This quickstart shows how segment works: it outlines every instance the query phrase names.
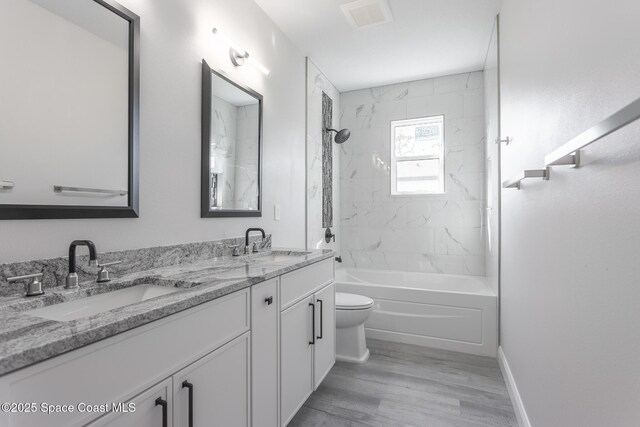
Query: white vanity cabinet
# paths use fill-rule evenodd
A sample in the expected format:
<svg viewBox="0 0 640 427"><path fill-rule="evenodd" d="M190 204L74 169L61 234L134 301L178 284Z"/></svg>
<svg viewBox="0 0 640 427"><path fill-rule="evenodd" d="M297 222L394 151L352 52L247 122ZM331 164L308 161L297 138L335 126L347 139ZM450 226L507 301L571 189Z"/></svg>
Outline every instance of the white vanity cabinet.
<svg viewBox="0 0 640 427"><path fill-rule="evenodd" d="M145 391L122 405L125 411L110 413L89 424L90 427L166 427L218 426L249 427L250 414L249 409L249 361L250 333L247 332L183 369L171 377Z"/></svg>
<svg viewBox="0 0 640 427"><path fill-rule="evenodd" d="M277 427L279 423L279 323L280 313L279 308L278 287L279 279L275 278L255 285L251 289L251 307L252 353L251 362L252 392L251 396L252 414L252 427Z"/></svg>
<svg viewBox="0 0 640 427"><path fill-rule="evenodd" d="M241 421L247 419L248 408L249 367L248 363L250 318L249 289L245 289L114 336L82 348L0 377L0 397L3 402L44 402L55 405L99 404L128 402L139 397L148 404L141 396L157 384L205 361L210 361L208 382L214 383L199 387L221 390L246 390L233 398L245 405L245 415L239 419L238 426L249 425ZM0 426L21 427L26 426L71 427L87 425L105 414L100 412L83 412L76 411L48 414L39 411L31 414L0 413ZM243 347L233 349L235 355L246 352L244 358L229 365L228 357L219 356L234 339L243 340ZM183 392L174 388L166 399L170 414L176 409L173 396L180 392L181 399ZM161 408L154 408L146 420L154 420ZM123 425L130 415L120 413ZM238 363L244 363L241 373ZM204 405L211 406L215 404L207 401ZM153 427L163 427L160 422ZM173 425L169 417L168 426ZM227 382L220 385L220 379Z"/></svg>
<svg viewBox="0 0 640 427"><path fill-rule="evenodd" d="M309 396L317 387L335 363L335 302L334 267L333 260L326 260L281 276L280 285L281 293L281 360L280 364L281 380L281 425L287 425Z"/></svg>
<svg viewBox="0 0 640 427"><path fill-rule="evenodd" d="M281 412L284 426L288 423L313 390L313 328L312 322L313 296L309 296L283 311L281 316Z"/></svg>
<svg viewBox="0 0 640 427"><path fill-rule="evenodd" d="M52 405L103 404L119 404L120 411L106 411L17 414L0 412L0 426L17 427L29 426L74 427L87 426L184 427L216 426L233 427L275 427L287 424L331 368L335 360L335 292L333 259L321 261L161 319L0 377L0 402L45 402Z"/></svg>
<svg viewBox="0 0 640 427"><path fill-rule="evenodd" d="M174 426L221 426L248 427L250 418L249 407L250 374L249 364L250 354L249 350L250 342L250 333L248 332L185 368L173 376L173 406Z"/></svg>
<svg viewBox="0 0 640 427"><path fill-rule="evenodd" d="M316 293L315 294L316 327L316 335L314 349L314 390L317 388L335 363L336 348L335 309L335 284L332 283Z"/></svg>

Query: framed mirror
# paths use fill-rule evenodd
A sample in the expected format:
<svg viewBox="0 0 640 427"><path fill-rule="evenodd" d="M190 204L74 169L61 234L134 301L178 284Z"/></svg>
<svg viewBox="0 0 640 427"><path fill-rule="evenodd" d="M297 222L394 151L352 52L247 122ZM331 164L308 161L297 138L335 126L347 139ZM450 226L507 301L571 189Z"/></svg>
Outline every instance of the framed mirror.
<svg viewBox="0 0 640 427"><path fill-rule="evenodd" d="M222 73L212 70L203 59L202 66L202 155L201 198L201 217L261 217L261 169L263 96L255 91L232 81Z"/></svg>
<svg viewBox="0 0 640 427"><path fill-rule="evenodd" d="M102 218L138 217L138 131L139 101L139 17L112 0L3 0L0 6L0 57L6 65L0 68L0 219Z"/></svg>

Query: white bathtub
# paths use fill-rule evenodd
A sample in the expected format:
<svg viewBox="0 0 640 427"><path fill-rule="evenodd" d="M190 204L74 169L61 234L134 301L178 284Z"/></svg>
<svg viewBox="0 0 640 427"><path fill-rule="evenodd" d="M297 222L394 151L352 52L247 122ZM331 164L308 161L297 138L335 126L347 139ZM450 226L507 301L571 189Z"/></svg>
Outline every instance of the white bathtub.
<svg viewBox="0 0 640 427"><path fill-rule="evenodd" d="M374 311L365 324L365 328L367 337L495 357L497 353L497 297L488 285L484 277L360 269L337 269L336 274L336 291L366 295L374 300Z"/></svg>

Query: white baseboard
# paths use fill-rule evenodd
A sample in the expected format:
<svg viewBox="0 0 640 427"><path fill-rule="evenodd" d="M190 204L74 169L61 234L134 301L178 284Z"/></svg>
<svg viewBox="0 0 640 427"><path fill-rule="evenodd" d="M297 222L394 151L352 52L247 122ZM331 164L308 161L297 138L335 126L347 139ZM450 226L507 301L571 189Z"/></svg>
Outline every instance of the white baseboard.
<svg viewBox="0 0 640 427"><path fill-rule="evenodd" d="M528 417L522 400L507 360L501 346L498 349L498 359L501 370L506 383L506 386L510 396L516 415L518 423L520 427L532 427Z"/></svg>

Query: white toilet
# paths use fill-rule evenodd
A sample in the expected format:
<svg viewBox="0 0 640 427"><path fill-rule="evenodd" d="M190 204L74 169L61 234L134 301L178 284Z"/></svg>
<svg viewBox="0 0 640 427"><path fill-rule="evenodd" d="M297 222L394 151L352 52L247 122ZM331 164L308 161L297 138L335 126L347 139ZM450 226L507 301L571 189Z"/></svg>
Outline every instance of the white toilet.
<svg viewBox="0 0 640 427"><path fill-rule="evenodd" d="M373 310L373 305L374 301L369 297L353 294L336 292L336 360L357 363L365 363L369 357L369 351L366 345L364 323Z"/></svg>

